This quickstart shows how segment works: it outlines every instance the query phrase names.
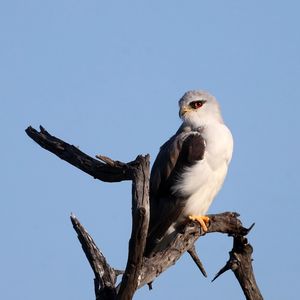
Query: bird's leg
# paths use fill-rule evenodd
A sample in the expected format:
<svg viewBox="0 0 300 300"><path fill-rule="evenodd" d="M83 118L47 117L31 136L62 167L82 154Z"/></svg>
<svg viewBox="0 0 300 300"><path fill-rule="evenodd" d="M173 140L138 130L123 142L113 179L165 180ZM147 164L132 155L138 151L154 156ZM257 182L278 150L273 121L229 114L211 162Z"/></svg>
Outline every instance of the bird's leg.
<svg viewBox="0 0 300 300"><path fill-rule="evenodd" d="M209 220L210 220L208 216L204 216L200 215L201 216L191 215L193 216L189 216L189 218L190 220L199 222L200 225L204 232L207 232L208 230L207 225L209 224Z"/></svg>

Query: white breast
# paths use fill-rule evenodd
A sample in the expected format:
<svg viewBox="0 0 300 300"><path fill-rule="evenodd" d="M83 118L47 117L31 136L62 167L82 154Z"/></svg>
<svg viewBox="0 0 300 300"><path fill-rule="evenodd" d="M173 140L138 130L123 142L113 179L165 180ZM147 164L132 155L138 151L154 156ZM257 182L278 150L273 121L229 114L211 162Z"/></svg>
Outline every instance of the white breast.
<svg viewBox="0 0 300 300"><path fill-rule="evenodd" d="M203 160L199 161L196 165L186 169L178 183L174 188L187 196L186 204L182 214L176 223L181 221L191 215L204 215L207 211L213 200L219 191L223 183L227 173L229 163L231 159L233 147L233 141L232 136L228 128L223 124L218 123L207 126L203 131L202 135L206 143L206 148Z"/></svg>

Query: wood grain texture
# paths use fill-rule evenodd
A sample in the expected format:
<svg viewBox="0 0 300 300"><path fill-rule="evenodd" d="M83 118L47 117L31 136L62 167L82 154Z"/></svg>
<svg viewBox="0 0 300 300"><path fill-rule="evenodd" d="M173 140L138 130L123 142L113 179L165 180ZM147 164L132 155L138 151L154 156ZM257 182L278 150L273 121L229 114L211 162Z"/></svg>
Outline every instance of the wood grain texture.
<svg viewBox="0 0 300 300"><path fill-rule="evenodd" d="M238 213L226 212L220 214L208 215L210 218L210 224L206 233L203 231L198 222L190 222L185 225L175 237L168 247L163 251L157 253L153 253L149 258L145 258L141 275L141 279L139 287L154 281L154 279L171 266L187 251L193 248L194 244L199 237L209 233L218 232L230 235L244 236L250 231L243 227L241 222L238 218Z"/></svg>
<svg viewBox="0 0 300 300"><path fill-rule="evenodd" d="M216 275L213 280L213 281L221 275L228 270L232 270L240 285L242 289L247 300L262 300L263 298L261 294L255 279L254 272L252 266L252 258L253 248L248 242L247 238L243 236L238 235L234 236L233 243L233 248L229 254L229 259L226 264Z"/></svg>
<svg viewBox="0 0 300 300"><path fill-rule="evenodd" d="M96 245L94 241L85 229L80 223L78 219L73 215L71 215L71 221L73 225L74 230L76 231L83 250L95 275L94 284L96 299L106 300L115 299L117 293L116 291L115 284L117 275L114 269L110 267L105 258L103 254Z"/></svg>
<svg viewBox="0 0 300 300"><path fill-rule="evenodd" d="M100 161L93 158L81 151L76 147L50 134L40 125L40 132L30 126L25 130L27 135L31 138L38 144L45 149L51 152L63 160L64 160L88 174L92 176L96 179L106 182L117 182L127 180L133 180L129 169L130 163L126 164L116 161L110 160L114 162L113 166L107 163L100 162Z"/></svg>
<svg viewBox="0 0 300 300"><path fill-rule="evenodd" d="M118 293L117 299L128 300L132 299L133 295L139 284L139 279L143 262L143 256L146 243L149 221L149 178L150 174L149 169L150 169L149 156L138 156L136 161L140 162L133 173L132 194L132 228L131 237L129 241L129 247L127 264Z"/></svg>

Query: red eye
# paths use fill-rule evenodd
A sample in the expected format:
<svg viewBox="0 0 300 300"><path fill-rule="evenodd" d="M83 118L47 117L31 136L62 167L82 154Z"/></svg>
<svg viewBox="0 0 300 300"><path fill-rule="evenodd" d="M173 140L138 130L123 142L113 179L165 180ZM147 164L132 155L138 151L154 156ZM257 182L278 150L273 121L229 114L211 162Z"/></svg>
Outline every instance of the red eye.
<svg viewBox="0 0 300 300"><path fill-rule="evenodd" d="M203 100L196 100L198 101L194 101L190 103L190 105L193 109L197 109L203 106L203 104L207 101Z"/></svg>

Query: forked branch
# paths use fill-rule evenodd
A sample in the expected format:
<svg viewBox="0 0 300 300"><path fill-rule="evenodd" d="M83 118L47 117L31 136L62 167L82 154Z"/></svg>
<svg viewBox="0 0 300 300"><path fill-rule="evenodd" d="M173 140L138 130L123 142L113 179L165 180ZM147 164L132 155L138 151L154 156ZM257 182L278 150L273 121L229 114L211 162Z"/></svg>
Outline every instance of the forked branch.
<svg viewBox="0 0 300 300"><path fill-rule="evenodd" d="M26 132L37 144L95 178L107 182L116 182L126 180L132 180L132 230L129 247L127 264L120 285L116 286L116 276L123 272L117 271L110 267L106 259L93 240L74 215L70 216L72 223L82 247L95 275L95 292L97 300L131 300L135 291L146 284L151 285L155 278L172 265L187 251L191 256L203 274L207 275L196 253L194 245L195 241L204 234L198 224L191 222L184 224L169 246L163 252L153 253L148 257L143 257L149 222L149 156L138 156L134 161L127 163L116 161L104 156L98 155L99 160L92 158L75 147L51 135L41 126L39 132L31 127L27 127ZM210 223L207 233L216 232L224 233L234 237L234 243L228 263L217 273L216 278L230 268L234 273L244 292L246 299L251 300L263 300L256 283L252 267L252 247L245 237L252 227L245 229L238 218L238 214L228 212L223 214L210 215Z"/></svg>

